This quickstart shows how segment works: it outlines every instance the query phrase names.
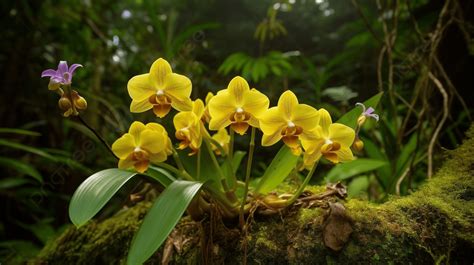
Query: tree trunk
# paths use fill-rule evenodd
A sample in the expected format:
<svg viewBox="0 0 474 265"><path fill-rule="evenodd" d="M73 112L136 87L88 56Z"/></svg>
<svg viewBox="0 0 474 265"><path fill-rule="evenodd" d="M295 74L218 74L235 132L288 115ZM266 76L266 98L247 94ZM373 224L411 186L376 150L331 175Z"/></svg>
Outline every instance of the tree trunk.
<svg viewBox="0 0 474 265"><path fill-rule="evenodd" d="M468 133L468 140L456 150L447 152L448 158L437 174L417 191L406 197L391 197L388 202L378 205L365 201L350 199L344 203L346 210L338 214L333 203L327 203L332 210L320 208L294 208L284 213L268 216L255 215L247 235L243 236L236 227L237 223L233 221L224 221L214 215L201 222L195 222L184 216L167 241L147 263L160 264L163 260L172 264L242 264L245 257L248 264L446 264L471 264L474 260L474 183L473 179L474 165L474 125ZM59 237L46 246L31 264L124 264L132 237L151 204L147 202L142 202L133 207L121 211L114 216L103 221L93 221L78 229L72 226ZM310 189L317 190L322 188L312 187ZM342 249L335 251L339 245Z"/></svg>

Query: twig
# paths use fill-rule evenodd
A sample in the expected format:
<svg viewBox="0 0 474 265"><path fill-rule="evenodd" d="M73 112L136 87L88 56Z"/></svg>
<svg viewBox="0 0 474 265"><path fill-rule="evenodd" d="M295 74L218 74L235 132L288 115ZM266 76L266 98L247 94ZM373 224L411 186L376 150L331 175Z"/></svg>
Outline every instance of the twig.
<svg viewBox="0 0 474 265"><path fill-rule="evenodd" d="M429 180L432 177L433 173L433 149L439 134L449 114L448 103L448 96L446 91L440 81L430 72L429 71L428 75L438 89L441 94L442 94L443 98L443 115L440 122L439 123L434 132L429 144L428 151L428 171L427 175Z"/></svg>
<svg viewBox="0 0 474 265"><path fill-rule="evenodd" d="M396 186L396 194L399 195L400 195L400 186L403 181L410 171L410 167L407 167L404 172L399 178L397 181Z"/></svg>

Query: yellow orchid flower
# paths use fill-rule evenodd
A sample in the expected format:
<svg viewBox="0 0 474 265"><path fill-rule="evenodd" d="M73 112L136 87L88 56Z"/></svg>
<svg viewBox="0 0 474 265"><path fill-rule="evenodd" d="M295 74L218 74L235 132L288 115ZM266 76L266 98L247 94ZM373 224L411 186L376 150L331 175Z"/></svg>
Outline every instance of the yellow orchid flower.
<svg viewBox="0 0 474 265"><path fill-rule="evenodd" d="M161 118L167 115L172 107L180 111L186 111L190 109L191 103L190 97L192 86L191 81L185 76L173 73L170 64L165 60L159 57L152 65L149 73L135 76L130 79L127 86L129 94L132 99L130 107L130 111L136 113L144 112L150 109L159 117Z"/></svg>
<svg viewBox="0 0 474 265"><path fill-rule="evenodd" d="M257 118L267 110L269 105L269 99L263 94L255 89L250 90L248 83L244 78L237 76L231 80L227 88L218 92L215 96L211 98L208 105L211 118L209 126L210 130L219 130L230 125L233 130L241 135L245 134L249 126L259 127L259 122Z"/></svg>
<svg viewBox="0 0 474 265"><path fill-rule="evenodd" d="M118 167L122 169L127 169L133 166L137 172L143 173L147 170L150 162L156 163L165 161L171 153L171 142L164 127L156 123L149 123L145 125L140 122L136 121L131 124L128 132L114 142L112 146L112 151L119 159Z"/></svg>
<svg viewBox="0 0 474 265"><path fill-rule="evenodd" d="M230 137L226 129L224 128L222 129L221 129L215 134L212 137L216 142L220 144L225 153L224 155L225 155L229 153L229 149ZM212 150L218 155L222 155L220 149L216 146L213 144L212 146Z"/></svg>
<svg viewBox="0 0 474 265"><path fill-rule="evenodd" d="M345 125L337 123L332 123L330 114L324 109L319 109L320 120L319 125L311 132L312 136L302 140L302 145L305 150L304 159L304 163L306 167L310 167L323 156L331 162L336 163L353 160L354 158L350 148L354 141L355 135L355 131L351 128Z"/></svg>
<svg viewBox="0 0 474 265"><path fill-rule="evenodd" d="M263 131L262 146L270 146L282 139L285 144L292 149L293 153L299 155L301 152L299 141L307 136L309 132L317 126L319 121L319 115L317 110L310 106L305 104L299 104L298 99L292 91L286 90L280 97L277 106L269 109L262 115L259 117L261 130Z"/></svg>
<svg viewBox="0 0 474 265"><path fill-rule="evenodd" d="M203 117L204 113L204 103L199 99L198 99L192 103L192 111L187 111L176 114L173 120L174 125L176 130L175 136L180 142L178 149L182 150L189 146L193 151L188 155L193 155L197 153L202 143L202 138L205 131L201 118Z"/></svg>

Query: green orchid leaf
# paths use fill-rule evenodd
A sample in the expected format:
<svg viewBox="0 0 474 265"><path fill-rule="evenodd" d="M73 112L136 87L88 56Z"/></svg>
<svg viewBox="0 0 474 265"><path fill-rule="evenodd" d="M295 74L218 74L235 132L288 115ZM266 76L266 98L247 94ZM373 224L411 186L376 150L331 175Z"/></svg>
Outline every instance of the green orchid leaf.
<svg viewBox="0 0 474 265"><path fill-rule="evenodd" d="M121 187L138 173L114 168L103 170L92 175L81 184L74 193L69 204L69 217L75 226L79 227L87 222L100 211L103 207Z"/></svg>
<svg viewBox="0 0 474 265"><path fill-rule="evenodd" d="M221 190L221 181L220 176L216 168L213 163L210 155L206 145L204 143L201 147L200 174L198 181L205 182L209 185L218 190ZM184 151L178 151L179 156L186 170L193 178L197 179L197 155L190 156L188 155L189 149Z"/></svg>
<svg viewBox="0 0 474 265"><path fill-rule="evenodd" d="M352 128L356 128L357 122L357 118L361 115L362 111L363 110L359 107L355 107L350 111L344 114L337 122L337 123L341 123L346 125ZM379 103L382 96L383 96L383 92L380 92L362 103L367 107L365 108L367 108L371 107L375 109Z"/></svg>
<svg viewBox="0 0 474 265"><path fill-rule="evenodd" d="M377 169L386 165L386 161L373 159L366 159L362 158L348 162L338 164L332 168L329 172L326 177L326 182L335 182L347 179L359 174L369 172Z"/></svg>
<svg viewBox="0 0 474 265"><path fill-rule="evenodd" d="M157 250L166 239L180 219L186 209L200 189L204 183L178 180L170 185L157 199L144 219L132 242L128 255L127 264L131 265L142 264Z"/></svg>
<svg viewBox="0 0 474 265"><path fill-rule="evenodd" d="M21 135L34 136L41 136L41 134L37 132L28 130L13 128L0 128L0 133L15 134Z"/></svg>
<svg viewBox="0 0 474 265"><path fill-rule="evenodd" d="M275 188L286 179L286 177L290 174L297 164L298 156L293 155L290 148L283 146L279 151L270 164L264 173L255 190L256 193L265 194L271 191Z"/></svg>
<svg viewBox="0 0 474 265"><path fill-rule="evenodd" d="M243 158L245 157L246 153L247 152L239 151L235 151L233 155L232 160L230 164L228 159L227 158L221 166L221 168L223 172L226 177L226 180L229 186L232 186L236 184L233 180L233 176L235 176L239 168Z"/></svg>
<svg viewBox="0 0 474 265"><path fill-rule="evenodd" d="M357 197L361 195L368 190L370 182L368 177L364 175L363 175L356 177L348 184L347 189L348 197L351 198Z"/></svg>
<svg viewBox="0 0 474 265"><path fill-rule="evenodd" d="M160 183L165 187L172 185L170 184L177 180L166 170L165 169L153 166L150 166L146 172L144 174L156 180Z"/></svg>
<svg viewBox="0 0 474 265"><path fill-rule="evenodd" d="M246 154L246 152L242 151L236 151L233 156L232 159L232 165L233 173L236 174L241 163Z"/></svg>
<svg viewBox="0 0 474 265"><path fill-rule="evenodd" d="M32 166L28 164L18 160L4 157L0 157L0 165L14 169L19 172L31 177L38 181L38 182L43 183L43 178L41 174Z"/></svg>
<svg viewBox="0 0 474 265"><path fill-rule="evenodd" d="M35 154L37 155L56 162L57 160L55 157L44 151L40 149L29 146L15 142L9 141L4 139L0 139L0 145L24 151Z"/></svg>

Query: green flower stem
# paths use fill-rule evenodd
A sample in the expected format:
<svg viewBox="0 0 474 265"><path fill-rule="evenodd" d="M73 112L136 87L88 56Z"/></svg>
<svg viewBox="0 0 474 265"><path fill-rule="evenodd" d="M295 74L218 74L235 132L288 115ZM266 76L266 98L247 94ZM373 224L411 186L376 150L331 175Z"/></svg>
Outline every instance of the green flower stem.
<svg viewBox="0 0 474 265"><path fill-rule="evenodd" d="M203 139L205 143L210 157L219 175L221 180L221 184L224 190L231 201L235 201L236 199L235 193L231 190L229 188L227 183L226 178L223 172L211 147L211 142L209 138L206 137Z"/></svg>
<svg viewBox="0 0 474 265"><path fill-rule="evenodd" d="M180 171L185 172L186 172L186 171L178 154L175 148L173 146L172 148L172 154L175 161Z"/></svg>
<svg viewBox="0 0 474 265"><path fill-rule="evenodd" d="M286 206L288 206L294 203L302 193L312 177L317 167L319 161L317 161L308 173L306 177L301 185L293 196L286 202Z"/></svg>
<svg viewBox="0 0 474 265"><path fill-rule="evenodd" d="M178 176L182 176L182 177L187 179L187 177L184 177L182 172L178 169L177 168L165 163L161 162L160 163L156 163L157 166L167 170L171 172L172 172Z"/></svg>
<svg viewBox="0 0 474 265"><path fill-rule="evenodd" d="M255 131L256 131L254 127L252 127L251 133L251 137L249 145L249 149L247 165L246 169L245 184L244 193L243 195L239 213L239 219L241 227L243 228L245 224L244 217L244 208L246 203L246 199L248 194L251 169L253 159L253 155L255 147Z"/></svg>
<svg viewBox="0 0 474 265"><path fill-rule="evenodd" d="M228 181L232 183L231 184L230 190L235 190L237 181L236 177L233 173L232 163L232 159L230 155L225 153L225 151L218 141L215 140L210 137L208 137L208 138L214 146L215 146L220 150L222 158L223 157L225 156L228 164L229 164L231 171L230 180Z"/></svg>
<svg viewBox="0 0 474 265"><path fill-rule="evenodd" d="M229 130L230 132L230 136L229 149L229 153L228 155L231 162L233 158L234 139L234 133L233 129L230 128Z"/></svg>

